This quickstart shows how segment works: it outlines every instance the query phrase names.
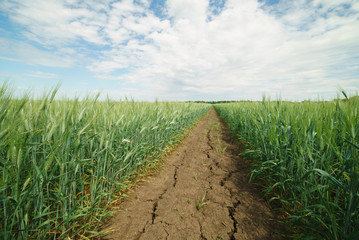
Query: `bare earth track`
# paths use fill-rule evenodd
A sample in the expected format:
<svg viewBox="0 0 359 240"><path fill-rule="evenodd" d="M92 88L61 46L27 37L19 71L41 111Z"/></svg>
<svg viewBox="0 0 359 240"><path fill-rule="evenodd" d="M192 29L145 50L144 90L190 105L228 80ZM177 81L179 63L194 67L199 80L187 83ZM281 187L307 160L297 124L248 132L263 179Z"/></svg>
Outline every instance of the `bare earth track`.
<svg viewBox="0 0 359 240"><path fill-rule="evenodd" d="M229 132L213 108L212 108L205 118L197 124L183 142L169 157L165 166L158 175L150 177L149 181L141 182L131 194L131 198L121 203L120 207L123 211L119 212L104 228L113 230L110 235L105 236L104 239L187 239L282 239L278 234L280 226L275 222L275 216L267 205L260 197L254 185L248 183L248 173L245 162L238 156L240 149L232 140Z"/></svg>

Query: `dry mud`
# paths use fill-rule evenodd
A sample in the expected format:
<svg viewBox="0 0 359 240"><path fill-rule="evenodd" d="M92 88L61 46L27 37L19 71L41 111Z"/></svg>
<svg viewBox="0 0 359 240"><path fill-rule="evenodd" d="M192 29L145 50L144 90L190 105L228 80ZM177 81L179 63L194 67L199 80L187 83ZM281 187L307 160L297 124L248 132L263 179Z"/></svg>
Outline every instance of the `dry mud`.
<svg viewBox="0 0 359 240"><path fill-rule="evenodd" d="M209 239L282 239L278 234L280 227L275 220L276 216L271 212L270 208L260 196L256 187L248 182L248 174L247 165L238 155L240 151L238 145L233 142L229 132L215 111L211 109L204 119L195 126L188 136L168 158L164 167L160 172L146 181L140 182L130 195L129 199L120 204L121 211L115 215L104 229L111 229L111 233L102 239L169 239Z"/></svg>

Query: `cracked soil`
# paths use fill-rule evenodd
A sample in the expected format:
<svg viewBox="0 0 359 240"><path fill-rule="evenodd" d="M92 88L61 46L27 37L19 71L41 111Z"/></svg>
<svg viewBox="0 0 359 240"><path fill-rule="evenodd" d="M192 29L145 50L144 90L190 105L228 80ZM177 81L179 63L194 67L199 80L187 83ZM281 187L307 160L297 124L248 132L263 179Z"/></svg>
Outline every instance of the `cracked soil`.
<svg viewBox="0 0 359 240"><path fill-rule="evenodd" d="M279 235L280 226L276 221L276 215L270 211L270 207L260 196L254 184L249 183L248 163L239 156L240 148L234 141L225 125L213 108L209 112L190 132L188 136L168 157L165 165L161 171L145 181L140 182L130 194L130 198L120 204L120 210L103 229L111 229L111 233L102 239L170 239L231 239L282 239Z"/></svg>

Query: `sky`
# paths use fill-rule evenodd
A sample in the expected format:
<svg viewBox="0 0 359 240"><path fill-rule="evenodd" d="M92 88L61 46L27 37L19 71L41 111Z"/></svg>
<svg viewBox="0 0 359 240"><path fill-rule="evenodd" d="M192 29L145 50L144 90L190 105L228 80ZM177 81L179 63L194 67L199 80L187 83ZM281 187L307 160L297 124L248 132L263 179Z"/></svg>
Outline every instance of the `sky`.
<svg viewBox="0 0 359 240"><path fill-rule="evenodd" d="M100 93L102 98L109 97L115 100L130 98L140 101L177 101L200 100L209 101L232 100L260 100L264 95L285 100L330 99L336 97L340 88L352 94L359 90L359 0L131 0L30 0L0 0L0 83L6 81L18 95L29 91L35 96L61 83L59 95L72 98Z"/></svg>

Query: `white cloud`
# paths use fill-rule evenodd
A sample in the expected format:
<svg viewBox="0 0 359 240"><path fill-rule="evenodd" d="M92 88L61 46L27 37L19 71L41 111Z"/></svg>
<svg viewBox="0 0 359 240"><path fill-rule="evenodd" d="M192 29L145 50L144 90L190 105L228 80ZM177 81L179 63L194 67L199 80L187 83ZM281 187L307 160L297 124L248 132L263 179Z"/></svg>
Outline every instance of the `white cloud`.
<svg viewBox="0 0 359 240"><path fill-rule="evenodd" d="M358 76L359 54L359 3L349 0L280 1L277 5L268 6L253 0L227 0L223 8L215 16L208 0L167 0L166 5L165 17L158 17L149 9L150 1L144 0L135 3L131 0L98 2L94 1L54 1L36 0L31 2L15 1L5 1L0 5L0 9L8 12L11 20L25 28L24 36L43 45L49 50L39 50L28 43L18 44L15 50L16 57L28 63L49 66L70 66L85 59L86 68L100 79L108 79L139 85L142 91L127 91L136 95L139 99L157 97L164 99L182 100L202 98L209 99L239 98L257 99L261 97L262 93L277 94L281 92L283 97L294 98L306 98L316 94L323 94L327 96L336 91L338 85L351 89L359 88L359 84L354 77Z"/></svg>
<svg viewBox="0 0 359 240"><path fill-rule="evenodd" d="M45 78L49 79L53 78L57 78L58 76L57 74L49 73L38 71L32 71L28 73L25 75L30 77L37 78Z"/></svg>
<svg viewBox="0 0 359 240"><path fill-rule="evenodd" d="M207 17L207 9L209 5L209 1L207 0L198 0L194 1L190 0L167 0L168 12L169 16L173 17L175 21L180 21L178 20L184 19L189 20L192 24L201 25L206 21Z"/></svg>
<svg viewBox="0 0 359 240"><path fill-rule="evenodd" d="M42 50L30 44L18 41L13 41L6 39L0 38L0 42L2 46L0 49L1 53L8 56L6 60L21 61L25 63L33 66L38 65L52 67L68 68L74 65L76 60L72 58L69 54L63 53L61 51L57 51L51 52L46 50Z"/></svg>
<svg viewBox="0 0 359 240"><path fill-rule="evenodd" d="M106 19L103 13L86 7L78 8L61 1L51 0L46 1L42 0L33 0L31 1L4 1L2 5L0 5L0 9L8 12L10 20L25 27L24 35L29 39L30 39L46 46L61 45L66 45L80 38L88 42L98 44L103 43L103 39L97 34ZM95 7L99 8L96 4Z"/></svg>
<svg viewBox="0 0 359 240"><path fill-rule="evenodd" d="M8 61L19 62L19 60L14 58L7 57L3 56L0 56L0 59Z"/></svg>

